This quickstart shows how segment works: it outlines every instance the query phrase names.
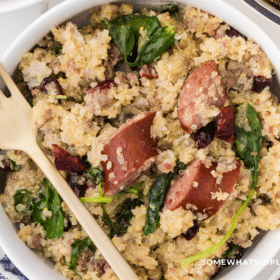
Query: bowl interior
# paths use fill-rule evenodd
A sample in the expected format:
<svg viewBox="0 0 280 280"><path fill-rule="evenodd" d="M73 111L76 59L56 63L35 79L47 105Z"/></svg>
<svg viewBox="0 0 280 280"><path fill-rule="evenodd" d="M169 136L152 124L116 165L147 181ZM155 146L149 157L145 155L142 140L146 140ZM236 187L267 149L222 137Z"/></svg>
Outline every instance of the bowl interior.
<svg viewBox="0 0 280 280"><path fill-rule="evenodd" d="M23 53L31 49L54 26L70 20L80 26L88 23L92 9L94 6L110 2L99 0L85 0L81 2L74 0L69 0L60 4L49 11L39 18L24 31L11 46L2 59L2 63L11 74L14 72ZM279 88L280 66L280 51L263 31L244 15L221 0L182 0L175 2L181 5L188 4L202 9L223 19L232 26L247 36L252 38L258 42L271 59L276 71L273 79L272 92L276 95L280 94ZM15 264L30 280L48 280L55 279L59 280L64 278L53 270L53 264L49 261L42 259L40 255L30 250L16 235L17 227L10 222L3 210L2 206L0 206L0 218L2 222L0 234L0 245ZM264 233L264 231L255 238L253 246L247 250L243 258L258 259L258 258L271 259L277 252L280 246L274 244L280 244L280 231ZM265 265L256 265L252 266L248 266L228 267L220 274L215 279L243 279L251 279L255 276L263 269ZM134 5L135 11L139 11L144 7L158 10L159 6L170 1L150 1L146 0L142 1L131 0L129 1L109 1L119 3L128 3ZM3 193L5 182L5 178L4 174L0 174L0 193ZM5 87L0 78L0 88L4 89Z"/></svg>

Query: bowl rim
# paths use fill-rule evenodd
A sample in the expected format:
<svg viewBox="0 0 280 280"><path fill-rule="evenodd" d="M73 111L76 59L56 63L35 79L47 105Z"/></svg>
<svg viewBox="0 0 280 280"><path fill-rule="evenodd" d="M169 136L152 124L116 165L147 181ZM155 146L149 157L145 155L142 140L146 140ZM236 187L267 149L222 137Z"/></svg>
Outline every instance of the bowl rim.
<svg viewBox="0 0 280 280"><path fill-rule="evenodd" d="M33 5L35 5L42 2L45 2L45 0L23 0L25 1L19 0L9 0L2 2L1 0L0 3L0 15L3 14L17 11L23 9L25 9Z"/></svg>
<svg viewBox="0 0 280 280"><path fill-rule="evenodd" d="M83 11L102 4L118 2L115 0L86 0L77 2L76 0L68 0L59 4L41 16L22 32L18 38L12 43L1 59L2 63L8 72L12 73L21 57L24 53L30 49L45 35L49 32L51 28L66 21ZM223 19L229 24L240 31L245 35L251 38L258 43L271 60L278 77L280 77L280 51L276 45L264 31L243 13L222 0L178 0L178 2L200 8ZM54 270L44 266L32 256L32 264L37 261L36 265L40 267L38 275L38 270L28 269L31 261L27 258L22 258L18 248L29 257L30 251L18 237L17 240L13 240L14 246L10 246L11 239L8 235L13 231L13 238L16 238L15 230L12 224L7 222L5 226L3 225L0 231L0 245L15 265L31 280L35 280L39 279L44 280L55 279L48 276ZM278 251L279 247L274 244L280 244L280 231L269 231L262 239L247 257L254 259L272 259ZM257 275L266 265L252 264L252 266L238 266L228 272L222 279L235 280L239 277L242 279L251 279ZM145 0L141 3L148 3L167 2L165 1L151 1ZM1 204L0 211L0 217L5 215ZM138 2L131 1L125 1L134 4ZM47 273L43 274L42 269Z"/></svg>

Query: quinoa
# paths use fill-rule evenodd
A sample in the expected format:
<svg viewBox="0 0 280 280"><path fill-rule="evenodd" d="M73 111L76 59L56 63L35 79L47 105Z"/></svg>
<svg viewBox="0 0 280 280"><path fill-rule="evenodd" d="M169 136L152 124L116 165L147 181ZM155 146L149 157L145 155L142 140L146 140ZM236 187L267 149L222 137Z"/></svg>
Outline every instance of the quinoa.
<svg viewBox="0 0 280 280"><path fill-rule="evenodd" d="M112 66L122 59L112 42L108 30L101 28L100 23L105 18L111 20L119 16L133 13L132 6L125 4L119 5L107 4L95 9L91 17L91 24L80 29L75 24L68 22L51 30L52 36L48 36L31 51L24 54L19 65L19 72L32 95L33 103L32 114L39 132L39 145L53 162L52 144L58 145L77 158L86 158L91 167L102 169L102 163L109 158L102 154L104 144L126 120L144 111L156 111L150 135L157 140L159 153L150 169L137 180L142 183L143 204L133 209L129 227L124 234L112 237L112 241L141 279L200 280L210 279L219 269L214 264L205 266L198 261L190 265L181 266L181 259L200 253L220 241L229 229L233 217L249 193L252 182L251 172L241 163L240 175L233 191L229 194L219 191L212 193L212 200L224 201L222 208L208 219L193 212L195 205L187 205L186 209L167 210L160 213L160 224L154 232L145 237L143 231L148 204L147 192L159 174L172 172L178 160L187 165L198 157L210 166L212 158L218 161L218 168L212 175L220 183L224 172L235 169L236 152L233 144L216 138L205 148L199 149L193 136L184 131L179 120L177 107L178 97L186 79L193 69L207 61L214 60L226 88L230 106L234 108L241 103L248 102L255 108L261 122L263 141L259 162L259 174L257 188L250 203L238 220L236 229L228 240L244 248L252 247L252 242L261 230L277 230L280 225L280 142L280 107L277 99L266 86L260 93L252 91L254 76L272 77L273 65L257 43L239 36L230 37L225 34L230 27L220 19L196 8L187 6L174 16L144 9L141 14L157 17L163 26L173 25L177 33L175 46L150 65L141 67L129 73L117 71ZM44 257L54 260L56 269L69 279L81 279L68 265L71 259L71 244L87 236L66 204L62 201L65 229L60 238L48 239L42 226L33 222L30 214L16 211L13 197L17 190L25 189L34 194L44 190L41 181L45 176L26 154L16 151L7 151L5 156L22 166L20 171L9 173L5 193L1 195L1 201L6 212L14 223L21 223L18 235L29 247L40 251ZM118 279L98 250L94 252L87 249L78 258L77 273L84 279ZM42 94L39 88L43 78L56 77L66 99L57 99L54 94ZM126 193L106 205L107 213L113 221L117 220L116 214L126 198L135 199L135 194ZM102 220L103 212L100 202L84 204L108 235L109 230ZM219 113L216 107L208 109L202 107L198 109L205 120L216 117ZM182 235L192 228L197 219L199 223L199 232L190 240L186 240ZM206 259L221 258L228 248L226 243ZM85 191L85 197L99 196L99 190L95 183ZM113 80L105 92L95 88L100 82L109 80ZM51 48L57 44L61 44L61 53L55 54ZM123 150L118 148L118 160L124 164ZM52 213L45 209L44 217L51 217ZM140 73L150 71L151 79ZM193 188L201 188L198 182L193 182ZM106 168L111 169L113 164L109 160ZM237 68L227 67L230 62L235 64ZM78 179L74 182L84 183L86 179ZM63 176L67 177L67 171L60 171ZM238 67L243 67L243 71L237 71ZM110 178L116 177L112 171ZM266 204L262 199L266 195Z"/></svg>

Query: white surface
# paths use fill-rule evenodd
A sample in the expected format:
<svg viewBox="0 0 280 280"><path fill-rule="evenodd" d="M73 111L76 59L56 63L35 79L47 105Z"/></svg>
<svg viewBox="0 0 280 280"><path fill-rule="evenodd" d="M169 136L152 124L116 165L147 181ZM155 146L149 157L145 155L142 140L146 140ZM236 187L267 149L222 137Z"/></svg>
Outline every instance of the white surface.
<svg viewBox="0 0 280 280"><path fill-rule="evenodd" d="M272 60L278 73L280 73L280 58L277 54L274 58L275 53L279 53L278 49L269 44L269 39L257 28L249 21L245 19L239 14L234 11L226 12L221 2L219 5L217 0L191 0L188 1L196 4L203 3L207 5L204 9L220 16L229 23L246 35L252 37L261 44L263 48L267 53L272 55ZM47 279L60 279L60 277L53 278L53 275L46 274L41 266L41 261L37 260L33 252L27 259L35 263L34 270L26 270L25 266L27 266L26 259L21 257L30 254L30 250L17 239L10 223L1 219L1 223L5 225L6 235L11 234L5 243L4 248L7 252L9 256L28 277L33 280L37 280L40 275L40 280ZM33 31L36 35L28 39L21 38L14 43L10 48L4 59L4 64L10 71L14 68L22 53L30 47L39 39L40 35L46 33L47 29L45 23L38 27L33 26L28 29L23 36L30 35ZM224 0L244 13L262 28L279 47L280 45L280 36L276 36L280 31L280 26L270 21L261 15L241 0ZM257 276L253 277L263 268L259 266L252 266L248 267L240 266L223 279L262 280L267 280L276 266L268 266ZM280 234L276 232L271 232L265 238L265 243L259 244L249 257L253 258L257 256L272 258L277 251L280 244ZM53 17L43 16L40 22L44 22L49 26L56 24L64 20L63 15L78 12L69 6L74 6L77 1L69 0L69 5L63 9L54 9ZM86 0L79 3L79 10L82 10L86 5L90 6L90 1ZM58 1L51 0L50 7L54 6ZM278 280L278 275L271 275L275 277L268 280ZM19 34L23 26L20 23L18 31ZM280 260L280 253L274 258ZM0 208L0 217L4 214ZM0 17L0 28L3 23ZM100 3L106 2L104 1L97 1ZM38 271L42 271L42 273L38 274ZM13 33L14 37L18 34Z"/></svg>
<svg viewBox="0 0 280 280"><path fill-rule="evenodd" d="M18 36L23 29L24 29L32 22L37 18L44 13L47 7L47 3L42 0L19 0L21 1L13 0L9 0L5 1L0 1L0 59L4 52L8 47L13 40Z"/></svg>
<svg viewBox="0 0 280 280"><path fill-rule="evenodd" d="M45 2L45 0L7 0L0 0L0 14L11 12L33 6L34 5L41 2Z"/></svg>
<svg viewBox="0 0 280 280"><path fill-rule="evenodd" d="M0 0L0 59L13 41L26 27L41 15L49 9L60 3L65 0L48 0L50 1L42 0Z"/></svg>

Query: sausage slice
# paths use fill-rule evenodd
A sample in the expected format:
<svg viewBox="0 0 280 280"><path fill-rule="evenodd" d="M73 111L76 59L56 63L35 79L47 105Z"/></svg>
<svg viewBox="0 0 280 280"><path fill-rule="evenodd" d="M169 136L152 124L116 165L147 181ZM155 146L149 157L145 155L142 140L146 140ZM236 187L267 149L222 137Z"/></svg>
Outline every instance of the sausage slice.
<svg viewBox="0 0 280 280"><path fill-rule="evenodd" d="M203 63L200 67L196 68L187 78L180 93L178 103L178 115L183 128L187 133L191 133L206 125L217 116L228 100L222 81L222 79L217 69L216 63L212 60Z"/></svg>
<svg viewBox="0 0 280 280"><path fill-rule="evenodd" d="M128 187L140 177L151 165L154 161L154 157L158 155L157 147L157 143L151 136L150 132L155 112L143 112L134 117L121 126L117 131L105 144L102 151L102 154L107 155L108 159L102 163L105 177L104 188L104 196L112 196L122 191Z"/></svg>
<svg viewBox="0 0 280 280"><path fill-rule="evenodd" d="M227 196L225 193L231 194L238 179L240 171L240 161L239 159L233 162L230 166L226 166L230 171L222 173L222 179L218 180L214 177L218 163L213 161L210 168L207 168L203 162L199 159L195 159L172 185L167 195L165 202L165 209L174 210L181 207L185 209L190 209L197 213L202 213L202 219L206 219L215 214L222 206ZM222 196L226 195L226 197Z"/></svg>

